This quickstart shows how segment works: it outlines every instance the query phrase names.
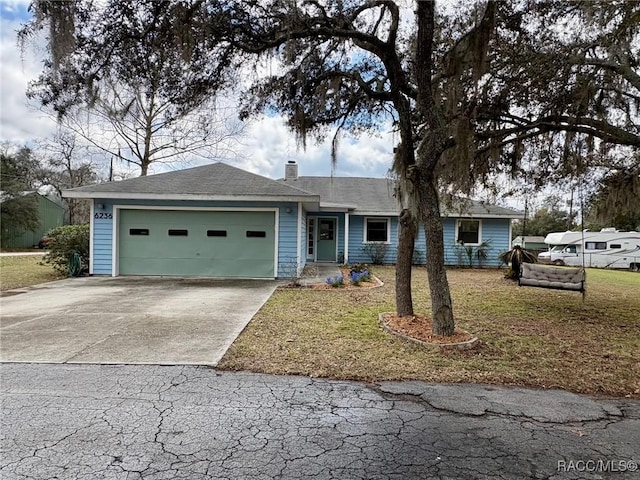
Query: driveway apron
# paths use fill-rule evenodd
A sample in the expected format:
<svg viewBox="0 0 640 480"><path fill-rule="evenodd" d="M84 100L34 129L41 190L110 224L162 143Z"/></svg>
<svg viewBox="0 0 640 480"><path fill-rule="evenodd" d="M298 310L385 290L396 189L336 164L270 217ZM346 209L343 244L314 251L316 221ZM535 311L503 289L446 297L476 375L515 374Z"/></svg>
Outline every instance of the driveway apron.
<svg viewBox="0 0 640 480"><path fill-rule="evenodd" d="M0 362L86 363L117 364L155 364L166 365L185 364L216 365L229 347L253 316L273 293L279 283L266 280L225 280L174 278L131 277L89 277L53 282L29 289L22 293L8 292L0 300Z"/></svg>

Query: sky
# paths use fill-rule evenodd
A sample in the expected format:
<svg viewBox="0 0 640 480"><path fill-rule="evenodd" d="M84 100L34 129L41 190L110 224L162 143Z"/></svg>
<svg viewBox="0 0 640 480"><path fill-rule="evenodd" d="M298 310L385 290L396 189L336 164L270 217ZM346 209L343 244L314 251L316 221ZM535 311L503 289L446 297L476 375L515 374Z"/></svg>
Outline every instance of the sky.
<svg viewBox="0 0 640 480"><path fill-rule="evenodd" d="M399 139L389 128L383 128L377 134L363 135L358 138L344 136L340 142L337 165L333 171L331 164L331 136L323 143L317 145L313 139L308 140L306 149L299 148L295 136L288 129L282 116L265 116L250 120L245 126L245 132L234 147L234 156L222 158L194 159L184 164L157 165L150 168L150 174L220 161L228 163L251 172L275 179L284 177L284 167L287 162L293 160L299 164L299 175L312 176L343 176L386 177L393 158L393 149ZM29 82L36 79L41 70L45 47L31 44L22 51L17 43L16 32L30 17L28 10L29 0L0 0L0 142L9 142L15 145L34 145L37 141L52 137L56 131L56 123L52 118L38 110L36 102L27 99L25 92ZM524 210L524 198L509 198L496 201L519 210ZM127 176L135 176L140 172L137 166L123 173Z"/></svg>
<svg viewBox="0 0 640 480"><path fill-rule="evenodd" d="M17 44L16 31L30 16L28 10L29 0L0 0L0 142L8 141L16 145L32 144L37 140L51 137L56 131L56 122L37 109L36 103L27 99L25 92L29 81L36 79L41 70L44 51L31 45L22 52ZM236 155L222 160L246 170L272 178L281 178L284 174L284 165L292 159L298 162L300 175L331 176L330 138L321 145L310 139L305 150L297 147L295 136L288 130L283 119L277 115L250 120L245 127L245 132L234 147ZM334 175L347 176L385 177L391 164L395 139L393 133L384 131L376 135L368 135L355 139L347 136L341 141ZM192 166L219 160L213 158L209 160L194 159L184 166ZM181 164L156 167L155 173L159 170L181 168Z"/></svg>

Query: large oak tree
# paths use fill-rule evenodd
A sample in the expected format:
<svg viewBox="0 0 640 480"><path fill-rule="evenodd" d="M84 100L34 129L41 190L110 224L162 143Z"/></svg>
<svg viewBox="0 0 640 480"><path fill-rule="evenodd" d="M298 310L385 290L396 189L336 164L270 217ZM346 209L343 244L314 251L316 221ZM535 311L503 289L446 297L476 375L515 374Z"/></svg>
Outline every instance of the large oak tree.
<svg viewBox="0 0 640 480"><path fill-rule="evenodd" d="M553 181L576 180L599 165L607 168L613 155L637 158L623 152L639 147L638 108L640 101L638 63L640 3L634 2L525 2L518 4L487 1L444 3L439 9L435 2L415 2L415 11L390 0L346 1L228 0L177 0L168 2L164 17L176 20L152 25L169 47L187 45L186 52L199 51L202 77L197 94L214 94L221 86L214 81L236 70L239 64L272 59L272 73L253 82L246 98L244 113L275 109L285 114L302 139L331 131L373 129L385 118L392 117L400 137L393 168L402 207L397 299L399 312L411 312L409 255L419 220L426 232L427 263L435 331L448 336L454 330L454 318L445 269L440 203L444 194L472 193L477 186L494 187L504 175L519 176L538 186ZM97 75L106 65L73 69L70 75L56 67L55 56L51 66L71 87ZM189 99L178 95L170 98L178 108ZM179 83L163 85L167 92L181 92ZM53 25L64 31L64 14ZM124 0L111 0L108 5L129 4ZM118 54L108 59L117 62Z"/></svg>

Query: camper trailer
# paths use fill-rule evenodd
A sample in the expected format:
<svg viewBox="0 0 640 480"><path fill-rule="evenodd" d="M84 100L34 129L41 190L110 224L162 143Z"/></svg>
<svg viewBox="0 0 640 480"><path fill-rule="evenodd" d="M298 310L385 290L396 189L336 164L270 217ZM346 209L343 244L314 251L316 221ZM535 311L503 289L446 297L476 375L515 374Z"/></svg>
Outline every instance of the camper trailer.
<svg viewBox="0 0 640 480"><path fill-rule="evenodd" d="M550 263L556 265L578 266L619 269L629 269L640 272L640 232L621 232L609 227L597 232L586 231L582 232L556 232L548 234L545 238L545 243L549 245L549 251L540 253L537 259L542 263Z"/></svg>

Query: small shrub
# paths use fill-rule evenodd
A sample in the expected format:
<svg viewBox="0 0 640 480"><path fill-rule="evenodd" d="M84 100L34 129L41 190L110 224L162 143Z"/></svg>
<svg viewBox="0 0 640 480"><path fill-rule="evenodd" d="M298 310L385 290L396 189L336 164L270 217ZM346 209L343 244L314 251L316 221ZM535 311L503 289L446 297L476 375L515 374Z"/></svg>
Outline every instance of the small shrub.
<svg viewBox="0 0 640 480"><path fill-rule="evenodd" d="M369 271L365 269L366 270L358 271L351 271L349 277L350 282L354 285L358 286L363 282L371 281L370 280L370 275Z"/></svg>
<svg viewBox="0 0 640 480"><path fill-rule="evenodd" d="M369 266L367 264L361 263L353 263L355 264L350 264L348 267L351 273L352 272L361 272L366 270L367 271L369 270Z"/></svg>
<svg viewBox="0 0 640 480"><path fill-rule="evenodd" d="M483 241L480 245L475 248L474 256L477 261L480 268L482 268L484 264L488 257L488 253L491 245L489 240Z"/></svg>
<svg viewBox="0 0 640 480"><path fill-rule="evenodd" d="M283 263L282 268L284 275L289 281L288 285L293 286L300 286L303 273L295 257L290 257Z"/></svg>
<svg viewBox="0 0 640 480"><path fill-rule="evenodd" d="M336 288L344 286L344 279L342 275L338 275L334 276L330 276L326 278L325 283L332 286L332 287Z"/></svg>
<svg viewBox="0 0 640 480"><path fill-rule="evenodd" d="M499 260L505 264L510 264L510 268L505 276L507 278L517 280L520 276L520 267L522 263L537 263L537 258L534 252L523 249L519 246L515 246L510 250L502 253L498 256Z"/></svg>
<svg viewBox="0 0 640 480"><path fill-rule="evenodd" d="M480 267L482 267L487 258L490 247L490 241L484 241L476 247L473 246L465 245L464 242L459 242L455 247L455 253L458 261L458 265L462 267L465 263L471 269L474 265L474 261L477 260Z"/></svg>
<svg viewBox="0 0 640 480"><path fill-rule="evenodd" d="M366 254L371 258L371 262L375 265L382 265L389 247L389 245L385 243L379 242L375 242L373 243L369 243L364 246L363 251Z"/></svg>
<svg viewBox="0 0 640 480"><path fill-rule="evenodd" d="M461 267L465 265L465 257L466 251L464 246L462 243L458 243L454 246L454 250L457 261L457 266Z"/></svg>
<svg viewBox="0 0 640 480"><path fill-rule="evenodd" d="M89 245L90 229L89 225L65 225L53 229L46 234L49 239L48 245L49 251L44 257L42 262L52 265L54 269L62 273L70 274L73 268L75 275L88 272L89 266ZM79 260L79 268L75 263Z"/></svg>

